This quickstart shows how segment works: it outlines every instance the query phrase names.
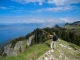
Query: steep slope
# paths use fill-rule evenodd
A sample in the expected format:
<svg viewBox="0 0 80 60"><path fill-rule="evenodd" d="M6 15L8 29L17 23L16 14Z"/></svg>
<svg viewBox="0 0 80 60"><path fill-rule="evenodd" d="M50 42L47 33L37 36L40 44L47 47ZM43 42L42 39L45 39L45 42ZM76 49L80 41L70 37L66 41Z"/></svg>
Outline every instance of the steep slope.
<svg viewBox="0 0 80 60"><path fill-rule="evenodd" d="M11 56L20 54L20 53L24 52L24 51L26 47L26 40L22 41L18 41L15 45L14 48L11 43L5 46L4 49L4 54L5 52L7 56Z"/></svg>
<svg viewBox="0 0 80 60"><path fill-rule="evenodd" d="M50 48L50 44L51 40L49 40L42 44L37 44L28 48L27 48L25 52L19 55L15 56L5 57L1 58L1 60L52 60L50 59L55 60L79 60L80 58L80 47L70 43L64 41L60 39L57 41L57 44L56 49L52 50Z"/></svg>

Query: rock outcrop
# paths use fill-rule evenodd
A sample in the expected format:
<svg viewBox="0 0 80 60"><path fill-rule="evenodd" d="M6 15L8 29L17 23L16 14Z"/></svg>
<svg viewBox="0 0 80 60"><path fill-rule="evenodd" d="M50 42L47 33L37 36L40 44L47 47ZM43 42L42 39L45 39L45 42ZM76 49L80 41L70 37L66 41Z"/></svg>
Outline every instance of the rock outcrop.
<svg viewBox="0 0 80 60"><path fill-rule="evenodd" d="M34 38L34 35L32 35L32 37L31 35L27 41L27 45L30 46L33 38Z"/></svg>
<svg viewBox="0 0 80 60"><path fill-rule="evenodd" d="M22 41L18 41L15 45L14 47L11 47L12 44L11 43L4 47L4 54L5 52L7 56L19 55L17 54L24 52L26 45L27 44L23 44L26 42Z"/></svg>
<svg viewBox="0 0 80 60"><path fill-rule="evenodd" d="M17 55L25 51L26 46L32 45L31 44L31 42L34 37L34 35L33 35L29 37L27 41L26 40L20 41L17 42L14 47L10 47L12 46L12 43L9 44L4 47L4 50L3 55L4 53L8 56L10 56ZM26 44L26 42L27 42L27 43Z"/></svg>

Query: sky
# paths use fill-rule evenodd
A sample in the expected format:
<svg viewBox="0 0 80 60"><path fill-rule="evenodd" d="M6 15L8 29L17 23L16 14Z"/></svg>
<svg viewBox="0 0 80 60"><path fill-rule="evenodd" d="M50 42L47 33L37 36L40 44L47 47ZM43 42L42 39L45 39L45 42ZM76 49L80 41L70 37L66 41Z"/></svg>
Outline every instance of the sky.
<svg viewBox="0 0 80 60"><path fill-rule="evenodd" d="M63 23L67 23L65 22L70 23L76 21L80 21L80 0L0 0L0 23L37 23L50 24Z"/></svg>

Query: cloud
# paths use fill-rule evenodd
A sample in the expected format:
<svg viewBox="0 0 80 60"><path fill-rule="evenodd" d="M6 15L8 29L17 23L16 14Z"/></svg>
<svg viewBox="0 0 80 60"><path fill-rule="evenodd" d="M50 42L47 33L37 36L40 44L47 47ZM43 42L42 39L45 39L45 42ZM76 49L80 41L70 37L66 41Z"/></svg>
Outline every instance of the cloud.
<svg viewBox="0 0 80 60"><path fill-rule="evenodd" d="M42 5L43 3L54 4L57 6L61 6L73 4L80 3L80 0L11 0L17 2L24 4L31 3L39 3L39 5Z"/></svg>
<svg viewBox="0 0 80 60"><path fill-rule="evenodd" d="M8 7L0 6L0 9L6 10L7 8Z"/></svg>
<svg viewBox="0 0 80 60"><path fill-rule="evenodd" d="M0 6L0 9L6 10L9 9L7 10L11 9L15 9L17 7L11 6L7 7L9 6L5 7L6 6Z"/></svg>
<svg viewBox="0 0 80 60"><path fill-rule="evenodd" d="M37 19L32 18L32 19L29 20L29 21L25 19L24 21L23 19L23 23L44 23L46 21Z"/></svg>
<svg viewBox="0 0 80 60"><path fill-rule="evenodd" d="M50 4L54 4L58 6L61 5L65 5L63 4L67 1L65 0L48 0L49 5Z"/></svg>
<svg viewBox="0 0 80 60"><path fill-rule="evenodd" d="M0 23L2 21L3 22L7 22L5 21L12 23L48 23L46 24L50 23L54 24L52 23L57 23L58 19L52 18L46 17L48 18L40 17L34 16L36 17L32 16L28 16L30 15L26 16L28 15L24 16L0 16L0 20L1 18Z"/></svg>
<svg viewBox="0 0 80 60"><path fill-rule="evenodd" d="M61 7L63 6L59 7L56 7L44 9L47 11L54 11L52 12L64 11L72 10L74 8L70 6L63 7L65 6Z"/></svg>
<svg viewBox="0 0 80 60"><path fill-rule="evenodd" d="M42 5L42 2L40 2L39 5Z"/></svg>
<svg viewBox="0 0 80 60"><path fill-rule="evenodd" d="M47 11L55 12L68 11L72 10L76 8L77 9L75 5L75 7L70 4L73 4L80 3L80 0L13 0L11 1L17 2L23 4L34 3L34 4L38 3L39 5L43 5L43 3L45 3L53 5L55 4L55 7L50 8L46 8L38 9L34 11L28 11L31 13L35 13L36 12L37 13Z"/></svg>
<svg viewBox="0 0 80 60"><path fill-rule="evenodd" d="M42 5L45 0L11 0L17 2L24 4L31 3L29 2L34 3L39 3L39 5Z"/></svg>
<svg viewBox="0 0 80 60"><path fill-rule="evenodd" d="M5 10L9 10L11 12L21 12L25 9L22 7L18 8L20 7L10 6L6 7L4 6L0 6L0 9ZM24 12L25 12L25 11L24 10Z"/></svg>
<svg viewBox="0 0 80 60"><path fill-rule="evenodd" d="M64 18L60 18L61 23L62 22L71 23L74 21Z"/></svg>
<svg viewBox="0 0 80 60"><path fill-rule="evenodd" d="M39 19L33 18L28 20L27 19L23 20L24 21L20 23L39 23L44 27L52 27L56 25L54 24L60 23L58 19L52 18L43 19L45 18L41 19L37 18ZM20 21L19 20L19 22L20 22ZM57 23L57 21L58 21L58 22Z"/></svg>
<svg viewBox="0 0 80 60"><path fill-rule="evenodd" d="M66 6L60 6L62 7L57 7L47 8L39 9L34 11L30 11L30 13L34 13L37 12L35 13L47 12L47 11L50 12L56 12L69 11L77 8L74 6L68 6L64 7Z"/></svg>
<svg viewBox="0 0 80 60"><path fill-rule="evenodd" d="M72 4L80 3L80 0L48 0L48 3L51 4L55 4L57 6L66 6Z"/></svg>
<svg viewBox="0 0 80 60"><path fill-rule="evenodd" d="M27 15L25 16L0 16L0 23L8 23L6 22L11 23L35 23L40 24L44 27L52 27L56 25L54 24L67 23L71 23L75 21L79 21L80 20L80 16L79 18L72 18L74 17L70 18L72 17L68 18L63 17L59 18L48 17L44 18L46 17L34 16L36 17Z"/></svg>

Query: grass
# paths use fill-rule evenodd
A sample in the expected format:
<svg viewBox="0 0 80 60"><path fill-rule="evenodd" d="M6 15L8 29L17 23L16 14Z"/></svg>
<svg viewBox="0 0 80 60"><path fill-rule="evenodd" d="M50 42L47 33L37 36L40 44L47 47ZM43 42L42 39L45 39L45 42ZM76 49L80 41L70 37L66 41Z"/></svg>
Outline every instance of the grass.
<svg viewBox="0 0 80 60"><path fill-rule="evenodd" d="M40 56L48 50L50 49L48 45L49 41L48 41L47 45L46 42L43 44L39 44L32 46L31 46L28 48L27 48L25 52L16 56L4 57L0 60L28 60L33 59L34 60Z"/></svg>
<svg viewBox="0 0 80 60"><path fill-rule="evenodd" d="M76 50L80 49L80 47L74 44L70 43L70 46L75 50Z"/></svg>
<svg viewBox="0 0 80 60"><path fill-rule="evenodd" d="M68 30L76 31L79 35L80 33L80 26L75 26L65 25L67 26L63 26L62 28L66 28Z"/></svg>
<svg viewBox="0 0 80 60"><path fill-rule="evenodd" d="M54 57L60 60L64 60L65 59L65 55L66 56L72 60L74 60L74 58L79 59L80 59L80 47L74 44L64 41L60 39L59 39L57 43L57 45L55 51L53 53ZM63 47L59 45L62 44L63 46ZM60 56L60 55L62 55L61 59ZM66 47L65 48L65 46L66 46ZM72 49L69 49L70 48Z"/></svg>
<svg viewBox="0 0 80 60"><path fill-rule="evenodd" d="M49 46L51 41L49 40L44 43L42 44L37 44L33 46L31 46L28 48L27 48L25 52L20 54L16 56L4 57L0 60L31 60L29 59L35 60L45 53L46 51L50 50L50 46ZM55 58L62 60L66 59L65 58L64 56L68 56L66 57L71 58L71 60L73 60L73 58L75 58L80 59L80 49L79 51L80 47L74 44L66 42L60 39L57 41L57 43L56 48L53 53L52 53ZM61 52L63 54L62 58L60 58ZM59 45L62 44L65 46L67 47L63 47ZM70 47L71 49L72 50L69 49ZM76 50L75 51L75 49L76 49ZM77 53L77 51L78 51L78 52Z"/></svg>

